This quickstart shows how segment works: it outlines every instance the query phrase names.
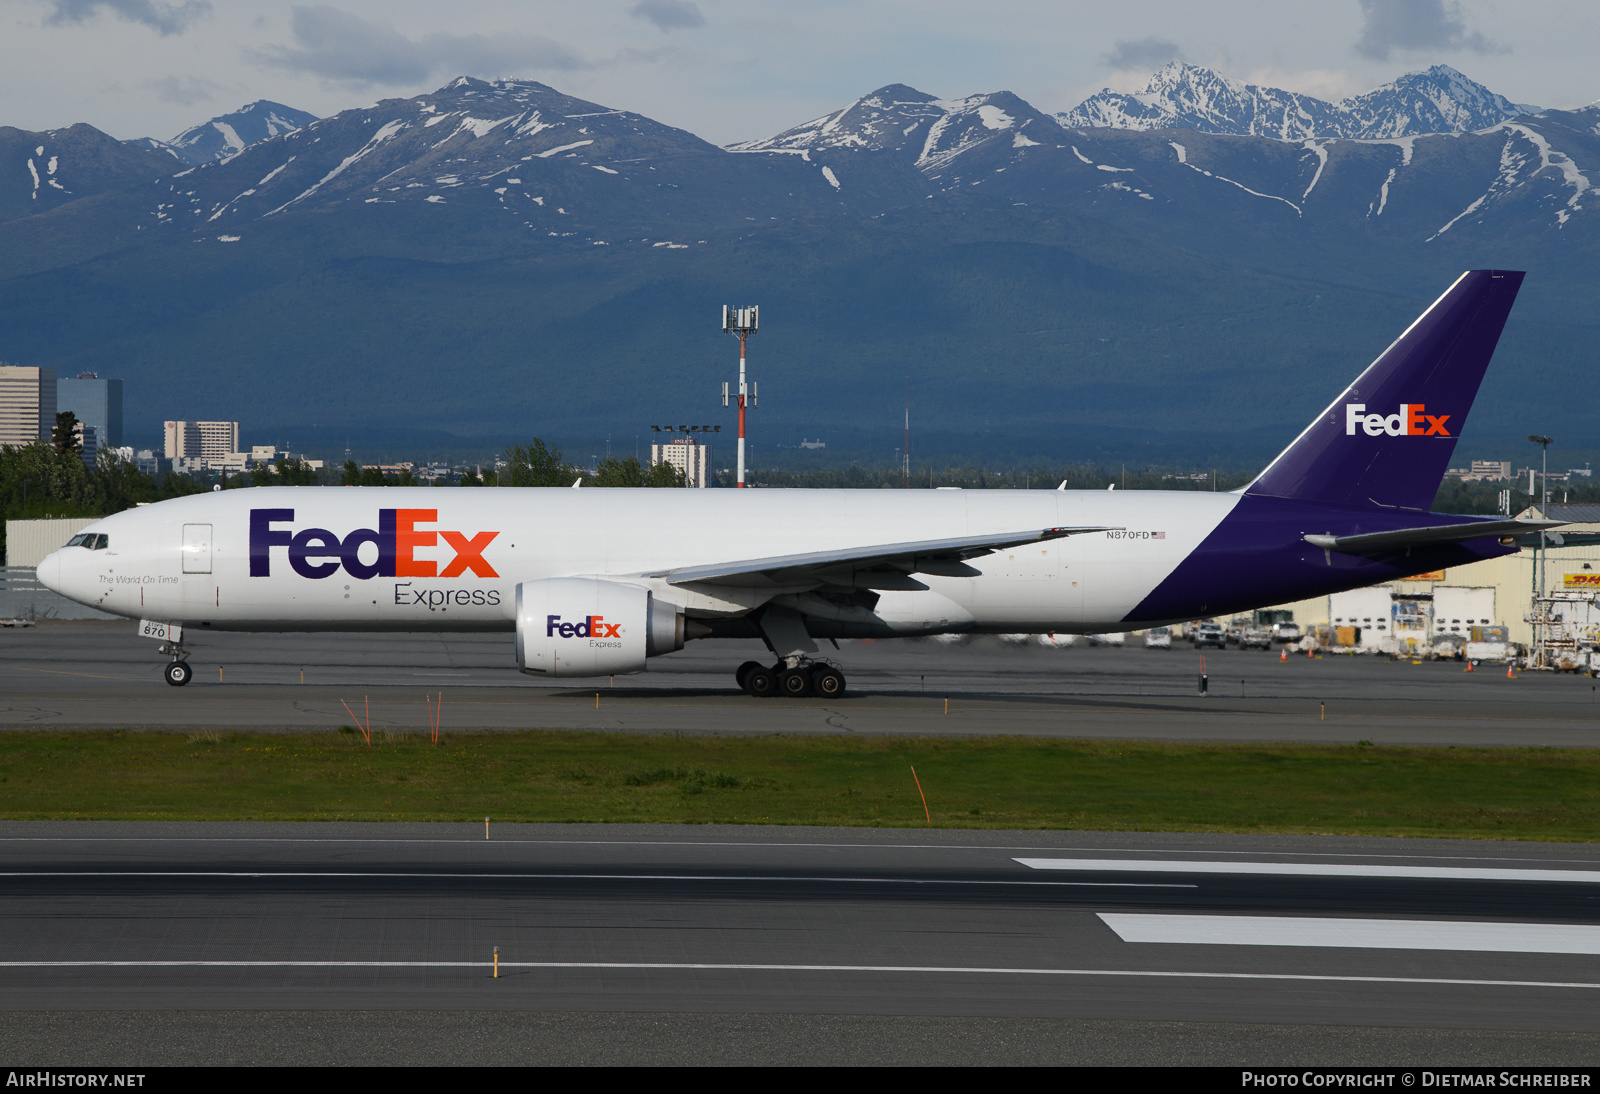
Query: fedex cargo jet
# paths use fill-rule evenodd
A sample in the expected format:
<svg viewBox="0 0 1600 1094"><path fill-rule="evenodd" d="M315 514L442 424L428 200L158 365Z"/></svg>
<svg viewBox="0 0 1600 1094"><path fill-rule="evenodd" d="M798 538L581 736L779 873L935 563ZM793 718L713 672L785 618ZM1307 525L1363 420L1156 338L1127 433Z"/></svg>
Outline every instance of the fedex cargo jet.
<svg viewBox="0 0 1600 1094"><path fill-rule="evenodd" d="M190 680L186 640L206 631L509 631L520 670L551 679L633 673L701 636L764 639L773 661L740 666L738 683L752 695L842 695L847 685L839 667L818 657L817 639L912 636L954 632L1119 632L1278 604L1515 552L1518 536L1551 523L1441 515L1428 512L1524 275L1484 269L1463 275L1246 487L1234 492L323 488L270 486L179 498L116 514L92 525L39 565L40 583L83 604L140 621L140 634L160 641L169 684Z"/></svg>

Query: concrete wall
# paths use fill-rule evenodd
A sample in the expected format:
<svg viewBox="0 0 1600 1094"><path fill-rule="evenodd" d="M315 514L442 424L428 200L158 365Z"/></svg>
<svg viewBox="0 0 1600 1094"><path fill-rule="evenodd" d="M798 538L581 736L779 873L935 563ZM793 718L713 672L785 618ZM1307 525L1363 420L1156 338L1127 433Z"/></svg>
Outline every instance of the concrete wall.
<svg viewBox="0 0 1600 1094"><path fill-rule="evenodd" d="M36 568L48 554L61 547L74 535L101 518L97 517L76 518L21 520L7 520L4 564L8 567Z"/></svg>
<svg viewBox="0 0 1600 1094"><path fill-rule="evenodd" d="M74 602L41 586L37 580L35 566L20 567L0 567L0 619L113 619L117 617Z"/></svg>

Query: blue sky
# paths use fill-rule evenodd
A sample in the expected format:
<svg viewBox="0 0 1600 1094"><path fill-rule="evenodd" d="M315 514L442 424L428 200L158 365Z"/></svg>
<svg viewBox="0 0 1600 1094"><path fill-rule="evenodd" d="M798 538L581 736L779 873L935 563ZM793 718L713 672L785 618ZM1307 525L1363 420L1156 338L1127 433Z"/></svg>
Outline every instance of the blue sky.
<svg viewBox="0 0 1600 1094"><path fill-rule="evenodd" d="M1448 63L1515 101L1567 108L1600 99L1600 5L1590 0L1157 0L1119 4L1042 0L790 0L589 0L581 4L540 0L336 0L330 3L215 0L0 0L0 124L42 130L85 120L119 137L170 137L187 126L262 97L321 114L436 88L455 75L530 77L609 106L635 110L720 143L765 136L822 114L886 83L902 82L946 98L1006 88L1048 111L1066 109L1104 85L1133 91L1159 63L1176 56L1249 80L1334 98L1367 90L1403 72Z"/></svg>

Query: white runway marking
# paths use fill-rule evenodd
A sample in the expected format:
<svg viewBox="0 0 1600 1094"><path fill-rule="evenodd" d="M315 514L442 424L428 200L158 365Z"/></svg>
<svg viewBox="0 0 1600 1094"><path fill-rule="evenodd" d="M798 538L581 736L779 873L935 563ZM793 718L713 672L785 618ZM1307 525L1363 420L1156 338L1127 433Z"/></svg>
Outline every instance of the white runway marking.
<svg viewBox="0 0 1600 1094"><path fill-rule="evenodd" d="M522 839L512 835L496 837L491 843L518 846L568 846L698 848L773 848L874 850L1040 851L1036 846L975 844L828 842L751 839L732 840ZM0 836L0 844L10 843L289 844L335 844L420 845L445 844L484 845L482 837L419 837L140 836L73 836ZM1511 856L1376 853L1372 852L1315 852L1311 851L1275 852L1268 850L1230 851L1210 848L1204 853L1221 856L1308 856L1331 858L1456 860L1478 862L1519 861ZM1140 853L1166 855L1195 854L1194 849L1140 849ZM1057 854L1076 851L1099 851L1103 848L1049 848ZM1592 859L1545 859L1551 861L1593 864ZM1087 862L1120 861L1092 859Z"/></svg>
<svg viewBox="0 0 1600 1094"><path fill-rule="evenodd" d="M1227 861L1034 858L1016 857L1015 861L1034 869L1106 872L1231 874L1469 880L1600 883L1600 871L1589 870L1465 867L1400 866L1367 864Z"/></svg>
<svg viewBox="0 0 1600 1094"><path fill-rule="evenodd" d="M1305 974L1054 968L683 962L522 962L501 960L499 968L539 970L746 971L1012 976L1096 977L1310 982L1390 985L1516 987L1564 989L1600 989L1600 982L1515 980ZM0 961L0 969L113 968L162 968L475 969L487 976L492 965L486 961L191 960L70 960L62 961Z"/></svg>
<svg viewBox="0 0 1600 1094"><path fill-rule="evenodd" d="M448 871L416 872L334 871L10 871L0 872L0 878L102 878L265 879L282 878L299 879L346 878L459 880L470 879L508 880L612 880L635 881L776 882L982 886L1037 886L1060 887L1195 889L1198 885L1182 883L1023 881L1003 879L942 879L859 877L640 874L556 873L467 873Z"/></svg>
<svg viewBox="0 0 1600 1094"><path fill-rule="evenodd" d="M1099 913L1099 917L1125 942L1257 946L1402 949L1600 955L1600 925L1564 924L1212 915Z"/></svg>

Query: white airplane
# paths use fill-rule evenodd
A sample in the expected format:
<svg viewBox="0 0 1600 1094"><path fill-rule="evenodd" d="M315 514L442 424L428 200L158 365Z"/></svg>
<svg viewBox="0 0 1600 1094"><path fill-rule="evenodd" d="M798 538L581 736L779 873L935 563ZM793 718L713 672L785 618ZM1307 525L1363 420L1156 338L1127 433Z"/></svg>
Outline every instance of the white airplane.
<svg viewBox="0 0 1600 1094"><path fill-rule="evenodd" d="M818 658L816 640L977 632L1113 633L1277 604L1515 552L1519 535L1554 524L1432 514L1428 511L1523 277L1516 271L1468 271L1447 290L1248 487L1232 492L324 488L269 486L167 500L98 520L38 566L40 583L80 603L140 621L140 635L160 640L168 683L184 685L191 676L184 636L207 631L513 631L520 670L552 678L633 673L699 637L760 637L775 661L741 665L737 681L751 695L842 695L847 684L839 668Z"/></svg>

